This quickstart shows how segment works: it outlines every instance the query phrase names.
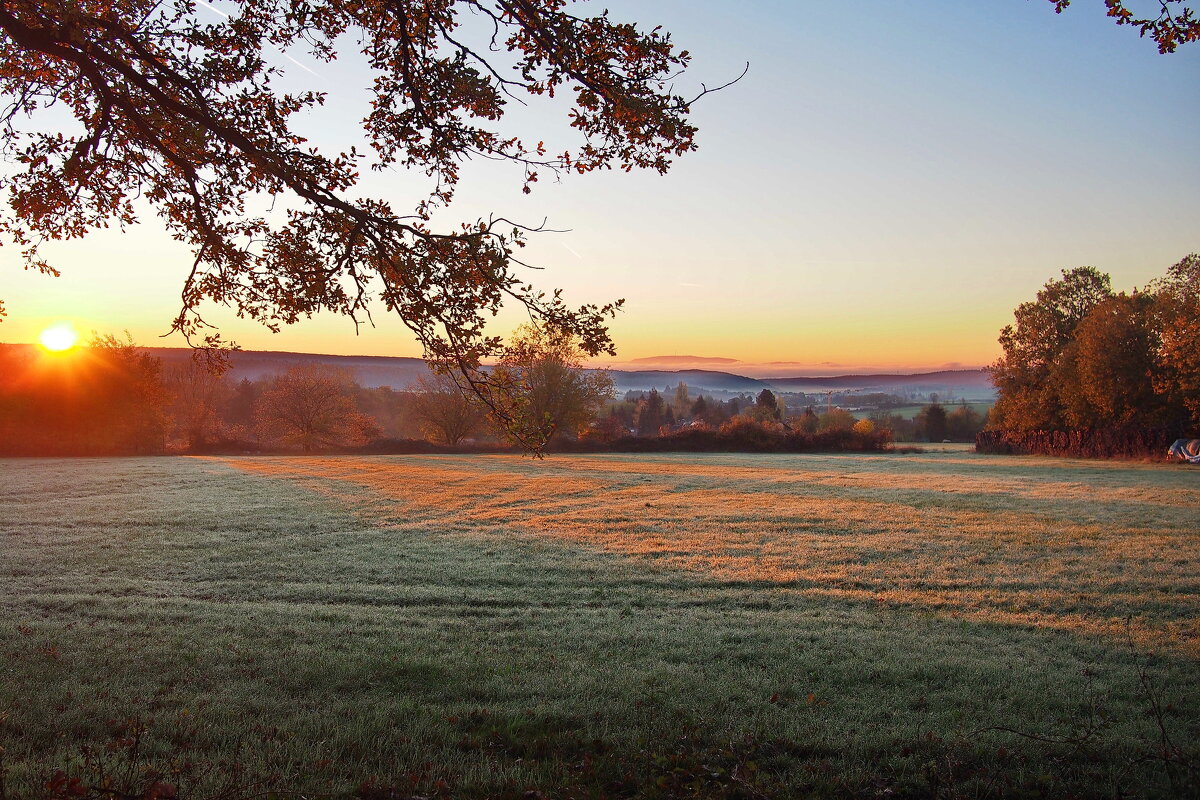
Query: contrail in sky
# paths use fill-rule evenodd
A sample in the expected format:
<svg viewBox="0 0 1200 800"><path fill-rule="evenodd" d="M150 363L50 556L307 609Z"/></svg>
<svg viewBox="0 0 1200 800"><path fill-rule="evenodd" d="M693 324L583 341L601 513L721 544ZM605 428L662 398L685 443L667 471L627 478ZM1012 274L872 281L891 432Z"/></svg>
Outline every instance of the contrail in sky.
<svg viewBox="0 0 1200 800"><path fill-rule="evenodd" d="M272 48L281 55L297 66L318 78L322 78L318 73L288 54L276 48ZM217 8L203 0L197 0L198 4L227 20L231 17Z"/></svg>

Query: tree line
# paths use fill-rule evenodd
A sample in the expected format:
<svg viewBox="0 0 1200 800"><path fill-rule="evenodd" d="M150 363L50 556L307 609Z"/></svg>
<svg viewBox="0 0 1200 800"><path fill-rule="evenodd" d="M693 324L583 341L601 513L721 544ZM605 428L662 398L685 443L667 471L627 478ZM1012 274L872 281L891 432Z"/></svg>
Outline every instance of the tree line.
<svg viewBox="0 0 1200 800"><path fill-rule="evenodd" d="M821 410L809 402L798 409L788 408L787 399L765 388L756 395L740 395L725 399L699 394L693 397L689 386L683 382L660 393L656 388L646 391L632 390L608 406L604 415L593 424L592 429L598 435L616 438L623 435L646 436L665 436L686 428L706 427L718 430L735 422L739 425L753 423L765 428L811 435L840 430L887 431L894 440L909 442L974 441L977 432L984 427L985 416L964 403L948 408L934 400L911 418L886 410L873 410L860 417L848 410L831 404Z"/></svg>
<svg viewBox="0 0 1200 800"><path fill-rule="evenodd" d="M0 455L118 455L220 452L311 452L365 448L380 452L418 450L421 443L450 448L498 448L527 445L529 435L560 449L879 449L891 443L895 429L903 439L971 436L958 429L977 424L979 416L966 405L949 412L934 402L911 421L882 411L861 419L841 408L789 410L783 398L768 390L723 400L692 392L685 382L664 393L653 390L615 397L607 373L583 369L582 352L570 335L530 325L516 331L489 377L520 402L494 416L478 394L448 375L433 373L406 390L362 387L349 372L321 364L301 365L275 376L235 381L194 360L164 363L126 339L97 335L89 345L66 355L0 345ZM519 431L512 430L514 408ZM651 446L635 440L659 440Z"/></svg>
<svg viewBox="0 0 1200 800"><path fill-rule="evenodd" d="M1063 271L1060 278L1048 282L1032 301L1020 304L1015 312L1015 322L1001 331L1002 356L990 369L999 395L981 444L990 449L1011 450L1056 448L1085 455L1128 454L1129 442L1144 442L1148 451L1175 438L1200 432L1200 255L1191 253L1146 287L1128 292L1113 292L1110 276L1088 266Z"/></svg>
<svg viewBox="0 0 1200 800"><path fill-rule="evenodd" d="M475 392L446 375L434 373L409 390L362 387L348 371L318 364L296 366L281 374L257 380L233 381L197 359L168 364L140 350L131 340L97 335L88 345L66 354L51 354L28 348L0 345L0 455L124 455L172 452L251 451L271 450L307 452L422 440L455 447L467 440L495 444L526 444L531 432L542 442L564 431L575 432L591 421L612 390L608 376L582 371L575 339L530 326L519 330L490 374L490 381L521 399L518 405L506 407L504 416L493 415Z"/></svg>

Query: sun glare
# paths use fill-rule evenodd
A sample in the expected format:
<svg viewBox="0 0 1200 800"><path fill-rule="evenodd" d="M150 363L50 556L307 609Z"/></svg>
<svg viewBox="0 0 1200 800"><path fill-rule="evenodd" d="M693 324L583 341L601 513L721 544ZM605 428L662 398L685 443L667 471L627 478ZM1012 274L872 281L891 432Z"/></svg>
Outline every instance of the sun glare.
<svg viewBox="0 0 1200 800"><path fill-rule="evenodd" d="M64 351L74 346L79 338L77 332L67 323L57 323L41 332L39 339L42 346L49 351L56 352Z"/></svg>

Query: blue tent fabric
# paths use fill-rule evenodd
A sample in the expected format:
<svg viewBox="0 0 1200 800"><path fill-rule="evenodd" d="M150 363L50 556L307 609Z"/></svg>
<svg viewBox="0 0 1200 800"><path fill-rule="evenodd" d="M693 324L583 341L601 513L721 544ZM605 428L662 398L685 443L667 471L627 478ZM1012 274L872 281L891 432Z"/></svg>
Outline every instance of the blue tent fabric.
<svg viewBox="0 0 1200 800"><path fill-rule="evenodd" d="M1187 461L1192 464L1200 464L1200 439L1177 439L1171 446L1168 451L1168 458L1178 458Z"/></svg>

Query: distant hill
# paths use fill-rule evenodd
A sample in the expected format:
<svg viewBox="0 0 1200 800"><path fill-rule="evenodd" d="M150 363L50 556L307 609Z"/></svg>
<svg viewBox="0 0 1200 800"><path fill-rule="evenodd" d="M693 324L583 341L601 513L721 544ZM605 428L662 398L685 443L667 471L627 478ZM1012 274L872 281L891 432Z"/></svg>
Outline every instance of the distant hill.
<svg viewBox="0 0 1200 800"><path fill-rule="evenodd" d="M240 351L229 354L232 365L230 377L235 380L247 379L255 380L281 373L294 366L304 364L325 364L350 371L359 384L371 388L386 386L396 389L408 389L421 377L430 374L423 359L404 357L324 355L269 351ZM761 391L767 384L758 380L723 372L704 370L610 370L617 391L621 393L673 387L682 381L695 391L725 392L736 393ZM147 352L163 359L166 364L191 358L191 351L185 348L142 348Z"/></svg>
<svg viewBox="0 0 1200 800"><path fill-rule="evenodd" d="M756 393L768 387L766 383L756 379L725 372L697 369L675 370L622 370L612 369L608 371L618 392L642 391L654 388L661 390L669 386L673 388L681 382L686 383L695 395L696 391L706 391L740 393L747 392Z"/></svg>
<svg viewBox="0 0 1200 800"><path fill-rule="evenodd" d="M847 375L827 377L802 376L786 378L767 378L762 381L773 389L789 392L853 391L906 392L920 393L939 392L982 399L995 398L995 390L988 372L982 369L948 370L911 374L891 374Z"/></svg>
<svg viewBox="0 0 1200 800"><path fill-rule="evenodd" d="M704 369L658 370L632 370L610 369L609 373L619 394L634 391L663 390L683 382L688 385L693 395L702 392L722 394L756 394L766 387L778 392L875 392L921 394L937 392L946 396L983 400L995 398L995 391L986 370L949 370L912 374L845 375L832 377L808 376L757 379L728 372ZM239 351L229 354L232 365L230 376L233 380L257 380L284 372L294 366L305 364L325 364L349 371L360 385L370 388L389 387L400 390L412 387L418 379L430 373L423 359L407 357L329 355L272 351ZM170 364L192 358L192 350L185 348L140 348ZM2 345L30 349L36 345Z"/></svg>
<svg viewBox="0 0 1200 800"><path fill-rule="evenodd" d="M239 351L230 354L231 368L229 377L236 381L244 379L256 380L285 372L292 367L307 364L325 364L348 370L360 385L370 388L386 386L398 389L410 388L421 377L429 375L429 370L423 359L407 357L324 355L273 351ZM148 347L143 350L162 359L166 364L192 358L192 351L186 348L164 348Z"/></svg>

